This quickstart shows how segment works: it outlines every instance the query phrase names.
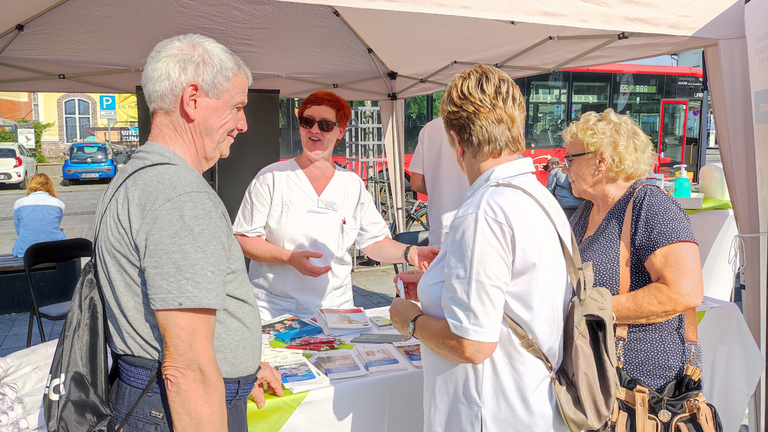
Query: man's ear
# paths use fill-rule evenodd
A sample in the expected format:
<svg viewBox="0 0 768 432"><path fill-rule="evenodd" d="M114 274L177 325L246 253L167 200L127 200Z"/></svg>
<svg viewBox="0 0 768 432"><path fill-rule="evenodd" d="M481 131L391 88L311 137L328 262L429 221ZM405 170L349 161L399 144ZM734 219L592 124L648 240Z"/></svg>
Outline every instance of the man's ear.
<svg viewBox="0 0 768 432"><path fill-rule="evenodd" d="M180 110L182 115L183 116L191 120L195 120L197 116L197 112L200 107L200 100L203 94L198 83L194 82L187 85L184 89L182 93Z"/></svg>

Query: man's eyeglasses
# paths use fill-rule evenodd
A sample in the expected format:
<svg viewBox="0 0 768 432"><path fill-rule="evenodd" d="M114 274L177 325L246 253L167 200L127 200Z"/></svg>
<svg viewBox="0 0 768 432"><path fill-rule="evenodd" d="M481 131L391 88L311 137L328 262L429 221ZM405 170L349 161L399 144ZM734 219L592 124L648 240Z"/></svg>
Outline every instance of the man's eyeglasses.
<svg viewBox="0 0 768 432"><path fill-rule="evenodd" d="M339 126L339 123L328 120L316 120L312 118L303 116L298 117L300 127L307 129L310 129L317 123L319 130L323 132L331 132L335 126Z"/></svg>
<svg viewBox="0 0 768 432"><path fill-rule="evenodd" d="M564 155L564 162L566 167L570 167L570 163L572 159L583 156L592 154L596 153L593 151L591 152L587 152L575 154L568 155Z"/></svg>

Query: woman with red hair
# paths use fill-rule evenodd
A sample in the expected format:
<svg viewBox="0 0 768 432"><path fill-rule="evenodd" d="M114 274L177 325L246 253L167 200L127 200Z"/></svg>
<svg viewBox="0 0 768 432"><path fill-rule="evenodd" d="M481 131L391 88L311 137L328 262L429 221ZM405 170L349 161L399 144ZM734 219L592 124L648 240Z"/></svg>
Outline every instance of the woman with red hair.
<svg viewBox="0 0 768 432"><path fill-rule="evenodd" d="M285 314L308 318L319 308L353 308L351 275L352 258L347 251L354 244L373 259L388 263L408 262L425 270L439 250L429 247L412 247L396 242L390 238L388 227L374 205L371 196L359 176L334 164L332 160L333 149L341 140L351 116L351 109L346 101L332 92L320 91L312 94L302 102L298 115L303 153L296 158L271 164L259 172L247 190L234 224L234 233L246 256L252 260L249 273L259 305L262 319L269 319Z"/></svg>

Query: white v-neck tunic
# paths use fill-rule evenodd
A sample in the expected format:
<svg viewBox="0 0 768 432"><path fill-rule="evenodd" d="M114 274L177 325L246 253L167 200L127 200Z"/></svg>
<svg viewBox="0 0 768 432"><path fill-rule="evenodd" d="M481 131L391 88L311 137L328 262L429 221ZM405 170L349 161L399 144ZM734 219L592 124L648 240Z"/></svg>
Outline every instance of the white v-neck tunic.
<svg viewBox="0 0 768 432"><path fill-rule="evenodd" d="M301 317L311 317L318 308L344 308L353 306L351 277L352 257L347 252L354 242L361 249L390 236L387 225L373 204L371 196L359 176L337 166L335 174L319 197L310 182L294 159L271 164L258 173L246 191L233 227L234 233L253 237L258 236L275 245L291 250L309 250L322 253L323 257L309 261L316 266L332 265L331 271L317 278L302 275L290 265L251 262L249 272L263 321L286 313Z"/></svg>

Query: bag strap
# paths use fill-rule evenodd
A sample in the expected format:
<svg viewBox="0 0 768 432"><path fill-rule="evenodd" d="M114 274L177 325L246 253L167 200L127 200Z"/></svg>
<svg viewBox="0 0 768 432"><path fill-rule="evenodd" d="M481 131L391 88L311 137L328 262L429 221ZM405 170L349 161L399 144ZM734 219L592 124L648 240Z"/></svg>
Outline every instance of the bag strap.
<svg viewBox="0 0 768 432"><path fill-rule="evenodd" d="M93 245L93 250L92 254L95 258L96 249L96 245L99 232L100 234L101 224L106 213L107 208L112 201L116 195L117 191L125 184L127 180L135 174L145 169L157 166L168 165L173 165L175 164L164 162L156 163L150 164L140 167L136 169L130 173L124 178L122 180L114 190L112 194L103 209L102 213L99 218L96 224Z"/></svg>
<svg viewBox="0 0 768 432"><path fill-rule="evenodd" d="M573 255L568 249L567 244L550 213L534 195L526 189L517 185L508 183L500 183L492 185L492 187L505 187L521 191L533 200L541 209L546 215L552 224L559 238L569 277L578 297L582 300L585 299L588 292L591 288L591 284L587 284L585 279L580 255L575 238L571 232L571 240ZM529 333L522 328L517 322L505 313L504 317L512 332L519 340L520 345L535 357L542 361L550 372L550 376L554 379L554 368L551 362L546 355L538 346Z"/></svg>
<svg viewBox="0 0 768 432"><path fill-rule="evenodd" d="M634 199L637 193L642 187L649 186L654 186L649 184L643 184L635 190L627 207L621 232L620 253L619 261L620 263L620 280L619 295L630 293L630 285L631 279L630 268L631 264L630 241ZM690 344L698 344L698 339L696 313L696 308L692 308L685 311L685 332L686 342ZM626 342L628 334L628 327L626 324L616 325L615 337ZM691 350L691 359L696 355Z"/></svg>
<svg viewBox="0 0 768 432"><path fill-rule="evenodd" d="M103 290L99 279L96 258L97 242L103 220L107 209L116 195L117 191L125 184L127 180L135 174L147 168L164 165L174 165L166 162L150 164L137 168L126 176L113 191L109 199L105 205L101 214L95 226L95 230L91 260L93 267L93 271L97 289L102 302L105 303ZM159 368L152 375L148 383L137 400L127 413L123 420L116 429L117 432L122 432L122 430L145 395L150 391L158 376ZM107 321L106 312L106 308L103 308L103 317L105 324ZM111 336L109 333L109 325L105 326L108 341Z"/></svg>

